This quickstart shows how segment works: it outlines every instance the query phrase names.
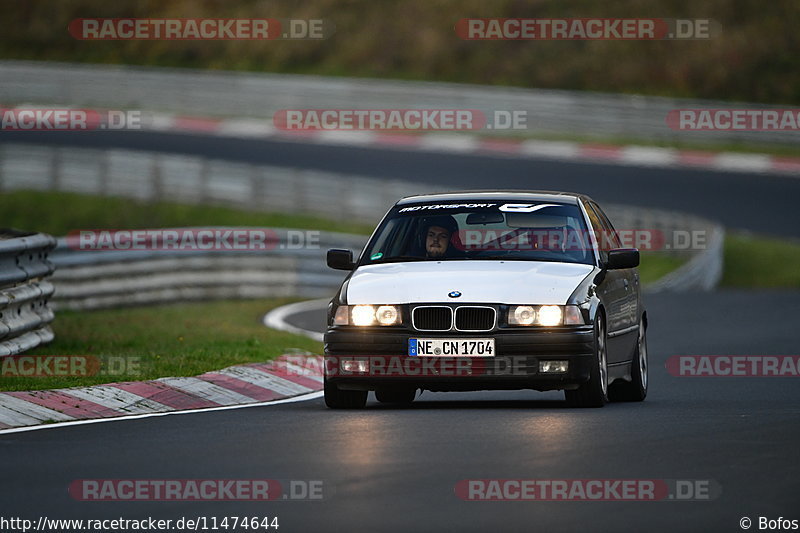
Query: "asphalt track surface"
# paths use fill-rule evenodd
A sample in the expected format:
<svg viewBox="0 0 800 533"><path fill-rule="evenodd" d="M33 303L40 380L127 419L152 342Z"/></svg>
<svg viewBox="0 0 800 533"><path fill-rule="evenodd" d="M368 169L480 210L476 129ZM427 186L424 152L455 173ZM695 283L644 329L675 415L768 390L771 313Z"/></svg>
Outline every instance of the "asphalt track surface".
<svg viewBox="0 0 800 533"><path fill-rule="evenodd" d="M0 493L3 515L59 518L171 518L205 516L279 516L282 531L739 531L740 517L798 518L800 392L795 378L681 378L668 375L663 362L672 354L796 354L796 334L785 326L786 315L796 310L796 293L723 291L710 294L652 295L647 299L650 315L651 392L645 403L611 404L602 409L567 409L560 394L530 392L424 393L409 409L387 408L371 399L364 411L328 411L321 399L282 405L61 428L0 436L3 471ZM717 499L703 501L611 502L468 502L455 497L454 486L459 480L472 479L665 479L714 480L723 490ZM325 498L321 501L233 502L77 502L68 495L67 487L75 479L185 479L189 478L322 480ZM321 310L290 317L293 324L320 330L323 316Z"/></svg>
<svg viewBox="0 0 800 533"><path fill-rule="evenodd" d="M281 531L741 531L739 520L747 515L758 529L758 517L800 519L800 468L796 450L800 437L800 389L796 378L681 378L668 375L663 364L670 355L797 355L796 324L798 291L719 291L707 293L647 295L651 380L648 400L638 404L611 404L602 409L568 410L560 393L506 392L424 394L408 409L388 408L371 399L365 411L327 411L321 399L281 405L67 427L1 436L0 516L65 518L279 516ZM603 201L677 207L721 220L740 220L727 225L797 237L795 200L799 181L794 178L755 176L433 154L413 155L391 151L222 140L130 134L132 144L201 150L273 164L304 164L332 170L371 170L387 176L436 181L444 186L473 187L496 171L492 186L513 186L503 169L515 169L517 179L531 173L546 177L531 186L582 190ZM458 480L480 479L661 479L714 480L723 490L716 499L705 501L622 502L470 502L459 499L453 491ZM66 490L75 479L199 479L203 478L241 479L322 480L325 498L321 501L233 502L78 502ZM312 329L322 328L321 312L291 316L292 323ZM83 146L105 140L80 136ZM419 172L401 176L403 168ZM694 183L695 192L681 190Z"/></svg>
<svg viewBox="0 0 800 533"><path fill-rule="evenodd" d="M800 212L795 204L800 195L800 178L781 175L719 172L681 168L660 168L464 154L425 152L386 148L368 148L270 140L243 139L172 133L135 132L5 132L0 135L0 142L30 142L68 146L135 149L194 155L243 162L297 167L363 175L380 178L409 180L441 186L442 190L501 188L559 190L582 192L599 201L678 210L701 215L719 221L728 228L786 237L800 238Z"/></svg>

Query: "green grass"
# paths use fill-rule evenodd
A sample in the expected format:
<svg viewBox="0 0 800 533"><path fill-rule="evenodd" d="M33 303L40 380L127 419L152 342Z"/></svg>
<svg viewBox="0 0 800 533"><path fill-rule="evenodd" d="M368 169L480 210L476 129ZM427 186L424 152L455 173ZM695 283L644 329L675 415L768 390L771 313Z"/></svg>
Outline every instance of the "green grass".
<svg viewBox="0 0 800 533"><path fill-rule="evenodd" d="M643 252L640 254L641 260L639 268L641 282L645 285L654 282L670 272L676 269L685 263L687 258L673 256L657 252Z"/></svg>
<svg viewBox="0 0 800 533"><path fill-rule="evenodd" d="M755 236L748 234L735 233L726 235L724 250L724 273L720 285L732 287L783 288L800 289L800 243L783 241L779 239Z"/></svg>
<svg viewBox="0 0 800 533"><path fill-rule="evenodd" d="M0 377L0 390L32 390L84 386L123 381L137 381L169 376L192 376L238 364L267 361L292 350L300 350L322 354L322 344L305 337L266 328L259 321L266 311L290 301L286 299L227 301L83 312L60 311L54 323L55 339L51 344L29 351L30 355L75 355L94 356L102 360L110 357L116 369L126 369L122 374L69 377ZM111 372L109 367L100 371Z"/></svg>
<svg viewBox="0 0 800 533"><path fill-rule="evenodd" d="M61 236L78 229L140 229L166 227L199 226L238 226L273 227L336 231L351 233L369 234L373 227L344 220L331 220L303 214L269 213L242 210L224 207L192 205L164 202L149 203L125 198L106 197L63 192L16 191L0 194L0 210L3 226Z"/></svg>

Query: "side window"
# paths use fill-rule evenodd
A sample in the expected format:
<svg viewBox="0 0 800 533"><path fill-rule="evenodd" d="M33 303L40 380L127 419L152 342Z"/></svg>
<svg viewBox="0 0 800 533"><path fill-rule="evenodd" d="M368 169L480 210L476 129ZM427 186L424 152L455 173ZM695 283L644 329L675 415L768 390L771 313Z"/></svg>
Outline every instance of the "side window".
<svg viewBox="0 0 800 533"><path fill-rule="evenodd" d="M598 205L592 202L591 205L601 220L607 232L607 238L610 242L611 248L621 248L622 246L618 234L605 213Z"/></svg>
<svg viewBox="0 0 800 533"><path fill-rule="evenodd" d="M584 205L592 227L591 229L593 232L597 242L600 254L601 261L606 262L608 258L608 250L614 247L612 242L610 240L609 234L612 233L606 226L592 203L586 203Z"/></svg>

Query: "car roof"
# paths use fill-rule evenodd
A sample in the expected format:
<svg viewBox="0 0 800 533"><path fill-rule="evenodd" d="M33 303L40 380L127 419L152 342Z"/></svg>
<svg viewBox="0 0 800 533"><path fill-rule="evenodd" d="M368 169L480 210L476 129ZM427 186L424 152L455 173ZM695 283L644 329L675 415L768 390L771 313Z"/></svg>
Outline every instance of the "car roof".
<svg viewBox="0 0 800 533"><path fill-rule="evenodd" d="M394 205L401 206L416 203L475 200L514 200L537 201L556 201L571 204L577 204L579 199L585 201L592 201L589 197L580 193L552 191L523 190L466 190L409 196L401 199Z"/></svg>

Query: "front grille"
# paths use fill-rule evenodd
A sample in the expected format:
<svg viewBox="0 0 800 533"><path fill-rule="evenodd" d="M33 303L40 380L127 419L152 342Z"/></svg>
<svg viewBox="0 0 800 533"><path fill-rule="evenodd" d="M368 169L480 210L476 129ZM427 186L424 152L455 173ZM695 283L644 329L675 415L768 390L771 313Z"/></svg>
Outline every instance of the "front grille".
<svg viewBox="0 0 800 533"><path fill-rule="evenodd" d="M451 329L452 321L452 311L449 307L435 306L427 306L425 307L418 307L414 309L412 319L414 328L418 330L441 331L446 331Z"/></svg>
<svg viewBox="0 0 800 533"><path fill-rule="evenodd" d="M462 331L488 331L493 329L495 320L495 309L488 307L460 307L456 309L455 318L455 329Z"/></svg>

